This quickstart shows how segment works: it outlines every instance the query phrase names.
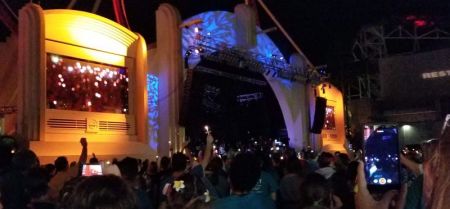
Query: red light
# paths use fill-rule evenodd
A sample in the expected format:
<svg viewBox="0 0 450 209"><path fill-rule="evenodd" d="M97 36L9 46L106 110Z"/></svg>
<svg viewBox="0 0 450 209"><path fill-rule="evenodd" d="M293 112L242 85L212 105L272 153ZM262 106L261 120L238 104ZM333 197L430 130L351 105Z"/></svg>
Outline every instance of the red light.
<svg viewBox="0 0 450 209"><path fill-rule="evenodd" d="M418 27L423 27L427 25L427 22L424 20L418 19L414 21L415 26Z"/></svg>

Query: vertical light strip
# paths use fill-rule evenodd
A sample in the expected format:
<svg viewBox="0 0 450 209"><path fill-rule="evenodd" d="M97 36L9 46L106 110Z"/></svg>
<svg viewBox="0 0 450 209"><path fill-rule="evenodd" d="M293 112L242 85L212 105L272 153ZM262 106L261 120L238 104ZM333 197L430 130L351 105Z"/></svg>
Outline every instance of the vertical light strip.
<svg viewBox="0 0 450 209"><path fill-rule="evenodd" d="M159 114L158 107L158 96L159 80L157 76L149 74L147 74L147 80L148 102L148 127L149 145L151 148L156 150L158 146L158 133L159 127L158 118Z"/></svg>

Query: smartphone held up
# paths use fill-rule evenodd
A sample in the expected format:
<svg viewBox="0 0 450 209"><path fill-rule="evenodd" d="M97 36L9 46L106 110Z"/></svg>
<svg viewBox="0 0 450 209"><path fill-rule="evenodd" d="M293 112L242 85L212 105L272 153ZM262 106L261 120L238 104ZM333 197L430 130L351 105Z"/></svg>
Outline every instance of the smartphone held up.
<svg viewBox="0 0 450 209"><path fill-rule="evenodd" d="M399 190L401 185L400 158L399 140L398 133L398 129L394 126L377 126L373 127L370 127L371 131L369 135L364 140L364 149L365 173L368 189L374 192L382 192L394 189Z"/></svg>

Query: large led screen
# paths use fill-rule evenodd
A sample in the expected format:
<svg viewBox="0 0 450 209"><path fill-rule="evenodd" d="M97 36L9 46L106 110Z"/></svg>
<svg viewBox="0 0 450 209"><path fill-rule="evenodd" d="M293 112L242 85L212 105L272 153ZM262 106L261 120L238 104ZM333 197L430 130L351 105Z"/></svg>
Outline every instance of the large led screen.
<svg viewBox="0 0 450 209"><path fill-rule="evenodd" d="M53 109L77 111L97 112L110 113L128 113L128 74L126 68L97 63L70 57L62 56L54 54L47 54L46 61L46 68L47 106L48 109Z"/></svg>

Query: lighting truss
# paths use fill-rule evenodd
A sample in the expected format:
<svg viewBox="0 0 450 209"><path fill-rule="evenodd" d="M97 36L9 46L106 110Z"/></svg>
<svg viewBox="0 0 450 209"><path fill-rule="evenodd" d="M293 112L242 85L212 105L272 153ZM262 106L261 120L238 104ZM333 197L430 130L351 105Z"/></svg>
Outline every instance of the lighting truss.
<svg viewBox="0 0 450 209"><path fill-rule="evenodd" d="M293 81L319 83L327 77L316 70L318 69L303 69L299 67L293 66L284 61L284 57L275 56L269 57L265 55L259 54L249 50L232 46L225 43L214 40L210 35L206 36L197 33L194 44L188 48L185 55L187 59L192 58L199 58L212 61L225 63L238 68L272 76Z"/></svg>

